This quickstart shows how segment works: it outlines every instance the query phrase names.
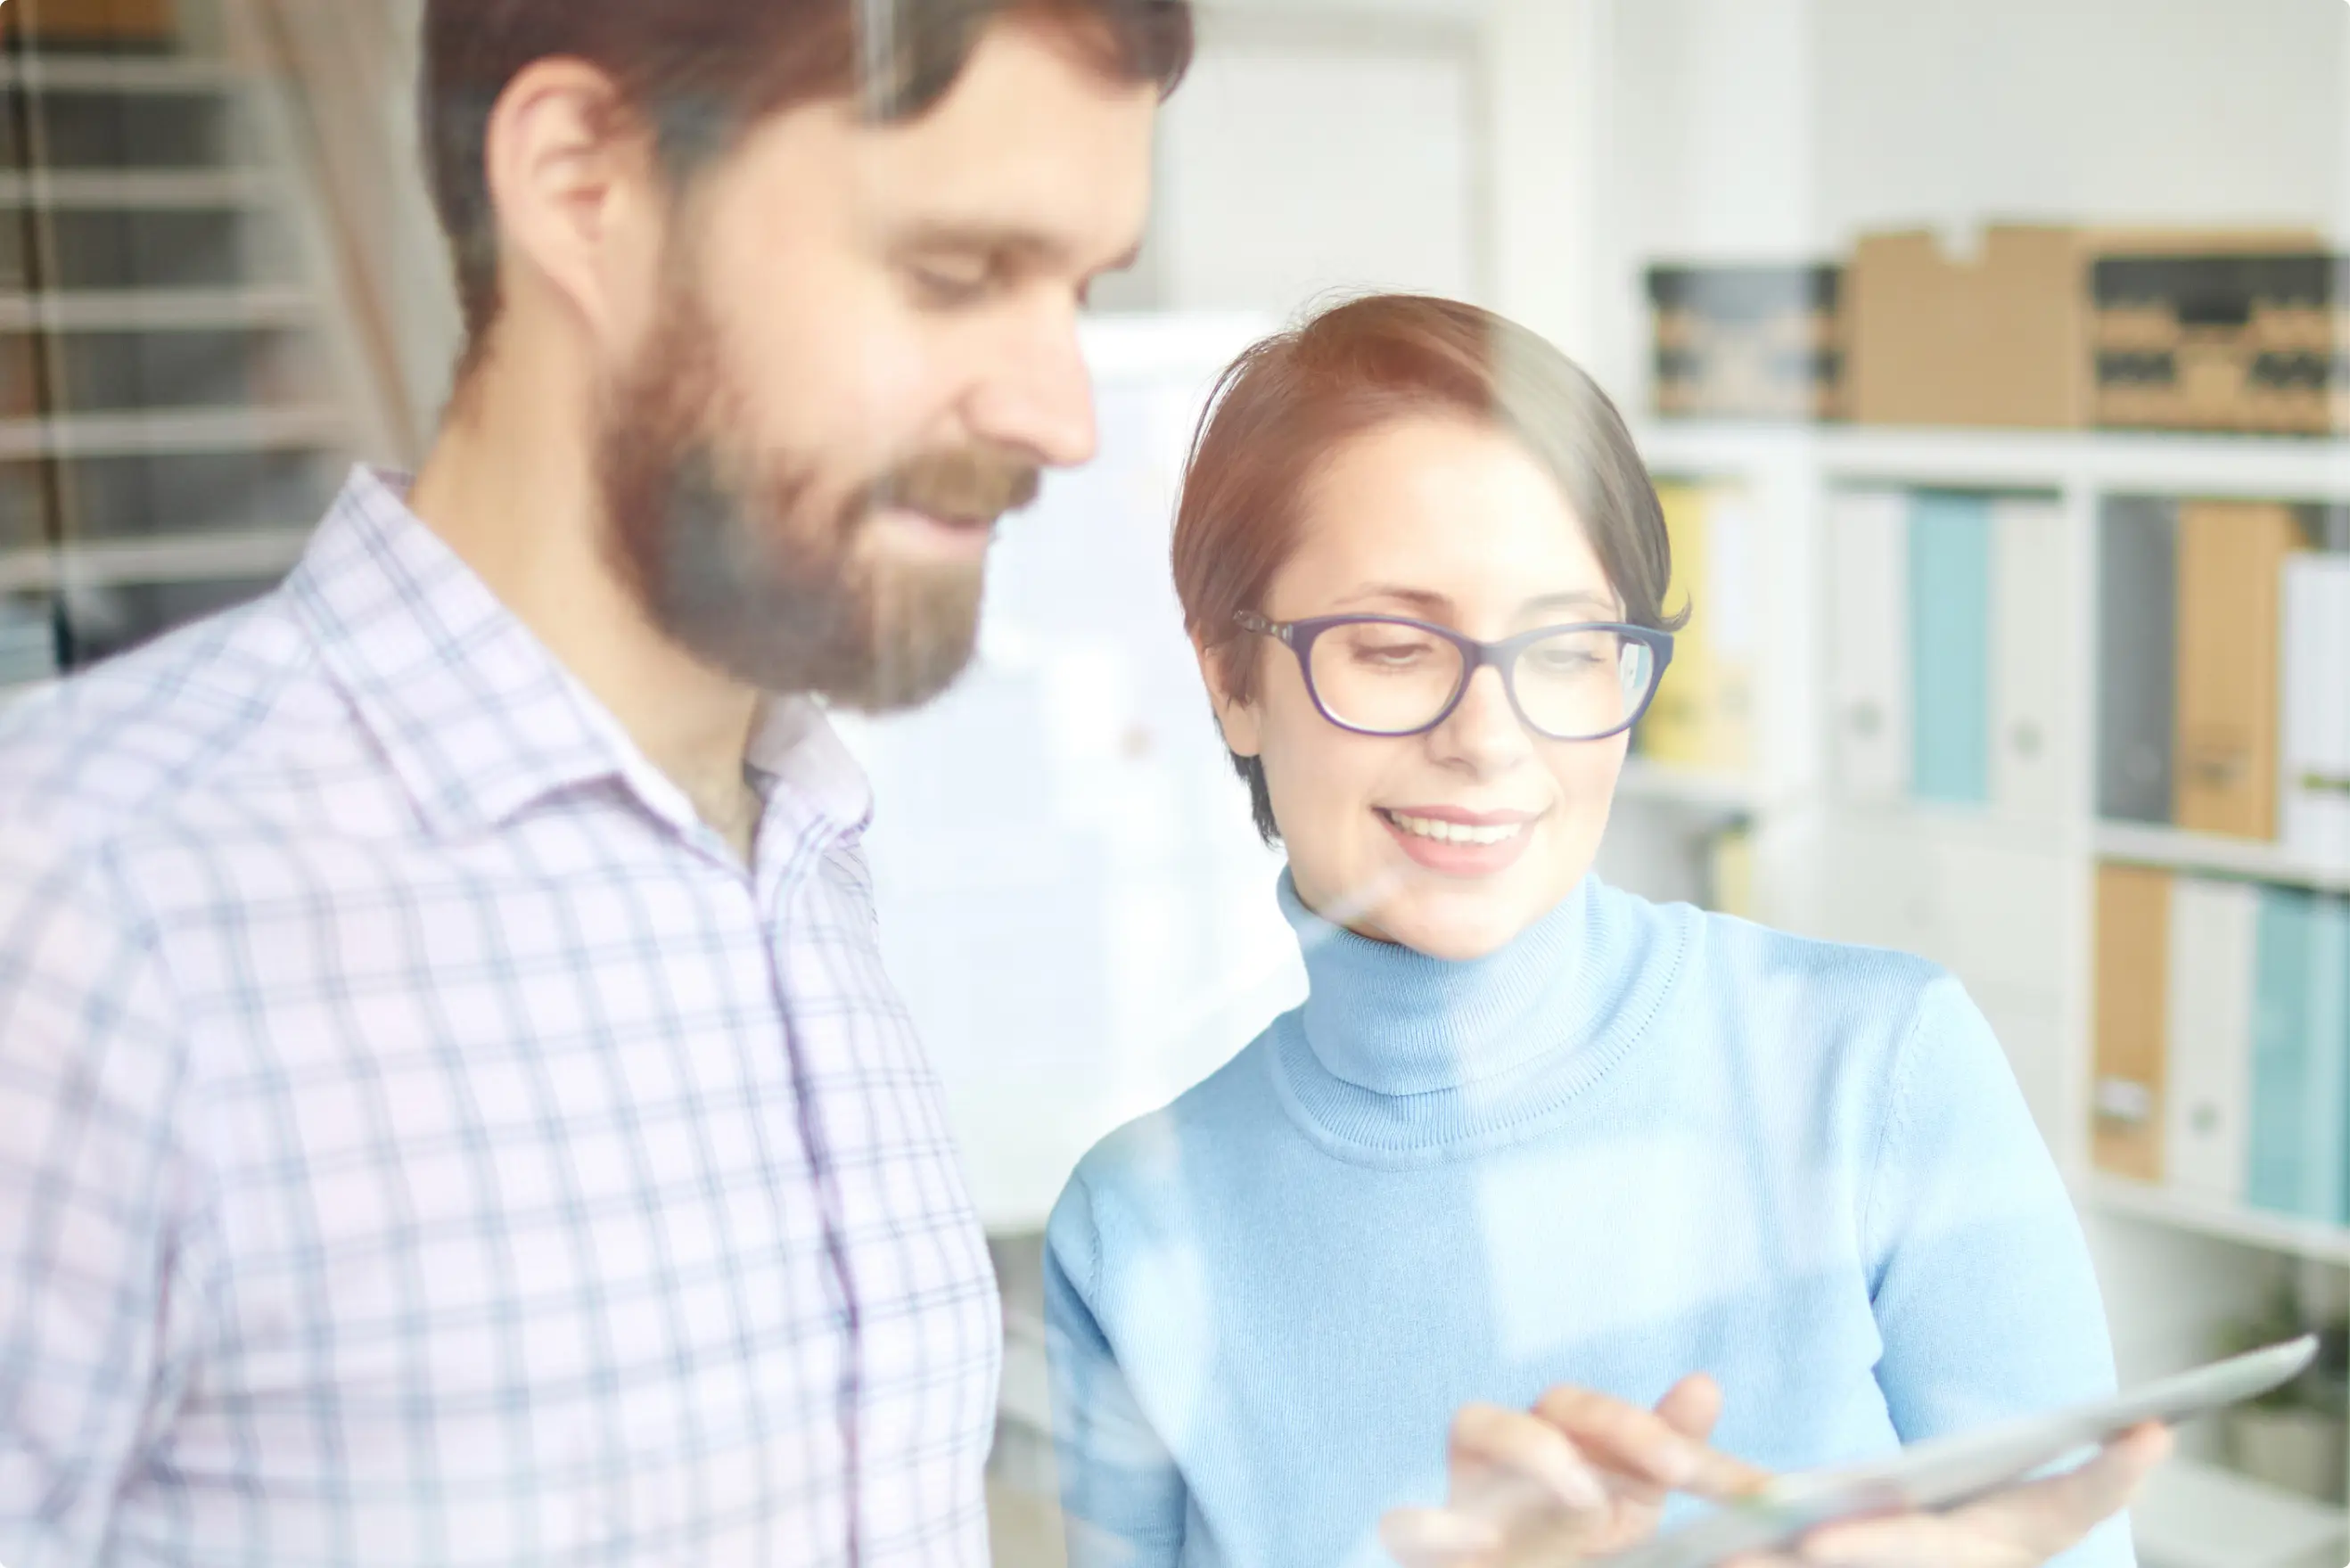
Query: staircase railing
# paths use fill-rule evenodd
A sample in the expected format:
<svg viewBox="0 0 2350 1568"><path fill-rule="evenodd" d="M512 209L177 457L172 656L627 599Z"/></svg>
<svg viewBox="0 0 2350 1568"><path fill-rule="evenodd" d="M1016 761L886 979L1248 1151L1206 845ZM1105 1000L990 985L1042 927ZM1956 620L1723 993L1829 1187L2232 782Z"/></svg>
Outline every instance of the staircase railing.
<svg viewBox="0 0 2350 1568"><path fill-rule="evenodd" d="M347 341L375 451L387 460L411 464L422 458L444 398L460 334L448 264L421 173L414 116L418 0L223 0L231 49L260 63L282 87L280 151L286 165L304 179L318 245L341 288Z"/></svg>

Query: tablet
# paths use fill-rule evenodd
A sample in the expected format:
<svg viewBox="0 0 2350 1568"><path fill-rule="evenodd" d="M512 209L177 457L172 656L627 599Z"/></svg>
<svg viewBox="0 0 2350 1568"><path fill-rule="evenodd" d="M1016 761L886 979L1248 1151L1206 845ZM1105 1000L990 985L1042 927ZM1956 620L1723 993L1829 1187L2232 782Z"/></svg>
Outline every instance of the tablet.
<svg viewBox="0 0 2350 1568"><path fill-rule="evenodd" d="M1853 1467L1786 1474L1759 1491L1649 1543L1606 1559L1608 1568L1708 1568L1731 1556L1781 1547L1827 1523L1880 1514L1950 1509L2076 1458L2140 1425L2178 1423L2275 1389L2308 1369L2318 1353L2314 1334L2154 1382L2117 1397L1991 1428L1921 1441L1885 1459Z"/></svg>

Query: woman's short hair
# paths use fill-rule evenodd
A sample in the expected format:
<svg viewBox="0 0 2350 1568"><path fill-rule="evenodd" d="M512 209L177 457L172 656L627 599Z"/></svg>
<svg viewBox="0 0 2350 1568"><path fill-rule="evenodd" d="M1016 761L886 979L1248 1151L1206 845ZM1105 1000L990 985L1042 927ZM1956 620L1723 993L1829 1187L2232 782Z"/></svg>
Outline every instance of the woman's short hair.
<svg viewBox="0 0 2350 1568"><path fill-rule="evenodd" d="M1487 421L1512 436L1554 476L1581 523L1630 623L1671 630L1687 618L1664 612L1671 564L1664 518L1653 483L1617 409L1582 369L1537 334L1472 305L1422 296L1378 295L1342 303L1249 348L1220 379L1192 445L1173 534L1172 569L1189 634L1201 647L1222 653L1220 665L1238 698L1248 696L1257 657L1235 620L1243 612L1263 613L1268 587L1295 548L1304 493L1319 469L1350 439L1399 418L1451 414ZM1256 825L1269 843L1279 837L1261 762L1234 755L1234 766L1249 786Z"/></svg>

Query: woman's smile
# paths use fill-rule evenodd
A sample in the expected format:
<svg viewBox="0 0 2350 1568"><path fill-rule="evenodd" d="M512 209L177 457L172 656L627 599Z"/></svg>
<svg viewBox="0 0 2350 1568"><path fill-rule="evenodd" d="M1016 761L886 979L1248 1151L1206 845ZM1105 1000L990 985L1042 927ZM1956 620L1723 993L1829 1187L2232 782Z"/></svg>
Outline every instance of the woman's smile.
<svg viewBox="0 0 2350 1568"><path fill-rule="evenodd" d="M1513 811L1479 812L1446 805L1416 805L1408 807L1374 807L1374 812L1408 857L1425 868L1449 876L1467 877L1493 876L1514 866L1531 843L1535 829L1550 813Z"/></svg>

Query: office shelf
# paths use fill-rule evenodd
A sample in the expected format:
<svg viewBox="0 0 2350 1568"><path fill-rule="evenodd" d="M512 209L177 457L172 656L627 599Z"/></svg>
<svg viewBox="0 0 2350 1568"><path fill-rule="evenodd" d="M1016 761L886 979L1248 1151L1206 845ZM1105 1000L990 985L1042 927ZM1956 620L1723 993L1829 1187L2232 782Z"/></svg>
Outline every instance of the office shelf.
<svg viewBox="0 0 2350 1568"><path fill-rule="evenodd" d="M1636 755L1626 761L1617 789L1620 797L1667 803L1727 815L1745 815L1759 809L1764 794L1756 782L1741 774L1660 765Z"/></svg>
<svg viewBox="0 0 2350 1568"><path fill-rule="evenodd" d="M2350 1229L2290 1218L2102 1173L2094 1173L2078 1180L2075 1189L2098 1210L2318 1262L2350 1268Z"/></svg>
<svg viewBox="0 0 2350 1568"><path fill-rule="evenodd" d="M1979 431L1657 421L1638 425L1635 435L1652 469L1725 476L1793 465L1813 468L1830 483L1963 487L2006 491L2176 494L2350 501L2350 439L2126 431Z"/></svg>
<svg viewBox="0 0 2350 1568"><path fill-rule="evenodd" d="M2337 893L2350 893L2350 866L2324 866L2297 856L2277 844L2189 832L2164 827L2108 821L2098 825L2094 842L2101 858L2157 867L2286 884Z"/></svg>

